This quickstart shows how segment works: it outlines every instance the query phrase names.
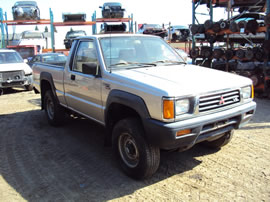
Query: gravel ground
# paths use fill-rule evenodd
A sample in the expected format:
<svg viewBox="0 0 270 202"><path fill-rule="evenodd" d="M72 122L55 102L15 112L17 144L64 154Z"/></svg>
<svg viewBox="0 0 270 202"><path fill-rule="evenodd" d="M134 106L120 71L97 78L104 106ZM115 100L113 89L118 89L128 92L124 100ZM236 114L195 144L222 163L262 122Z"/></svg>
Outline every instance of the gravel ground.
<svg viewBox="0 0 270 202"><path fill-rule="evenodd" d="M103 147L104 129L95 123L82 119L71 120L64 126L57 128L49 126L44 116L44 112L40 110L40 95L20 90L14 90L0 97L0 201L109 201L216 201L270 201L270 100L264 99L255 99L258 105L256 114L252 121L245 128L236 131L231 143L220 150L210 150L202 146L198 145L187 151L180 153L161 153L161 165L156 174L150 179L142 181L135 181L125 176L119 169L113 158L111 148Z"/></svg>

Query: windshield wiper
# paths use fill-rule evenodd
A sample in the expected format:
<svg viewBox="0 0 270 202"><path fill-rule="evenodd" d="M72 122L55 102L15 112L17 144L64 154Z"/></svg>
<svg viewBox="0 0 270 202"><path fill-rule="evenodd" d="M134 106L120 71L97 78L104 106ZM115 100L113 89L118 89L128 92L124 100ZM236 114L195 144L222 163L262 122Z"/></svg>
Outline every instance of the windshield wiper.
<svg viewBox="0 0 270 202"><path fill-rule="evenodd" d="M160 61L156 61L152 63L164 63L177 64L187 64L185 62L181 61L167 60L158 60Z"/></svg>
<svg viewBox="0 0 270 202"><path fill-rule="evenodd" d="M131 62L118 62L120 63L111 64L109 67L119 66L124 65L134 65L139 67L152 66L157 66L157 64L151 63L145 63Z"/></svg>

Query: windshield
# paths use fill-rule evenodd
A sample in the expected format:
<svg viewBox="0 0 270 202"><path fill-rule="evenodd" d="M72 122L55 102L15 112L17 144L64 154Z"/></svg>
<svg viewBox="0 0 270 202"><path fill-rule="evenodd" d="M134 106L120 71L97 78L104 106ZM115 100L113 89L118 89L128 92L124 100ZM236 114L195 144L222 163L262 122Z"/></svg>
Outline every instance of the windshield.
<svg viewBox="0 0 270 202"><path fill-rule="evenodd" d="M39 39L37 38L41 39L43 38L43 37L42 33L36 32L25 32L22 36L23 39L32 39L34 38Z"/></svg>
<svg viewBox="0 0 270 202"><path fill-rule="evenodd" d="M15 63L22 63L24 62L21 56L16 52L0 52L0 64Z"/></svg>
<svg viewBox="0 0 270 202"><path fill-rule="evenodd" d="M164 40L158 37L130 36L121 37L101 38L100 42L102 50L105 63L107 68L120 68L133 66L138 67L142 65L149 65L153 66L160 65L167 65L179 63L184 63L183 59L175 52L173 48L168 45Z"/></svg>
<svg viewBox="0 0 270 202"><path fill-rule="evenodd" d="M162 28L161 25L157 24L145 24L144 27L147 28Z"/></svg>
<svg viewBox="0 0 270 202"><path fill-rule="evenodd" d="M42 62L49 62L47 63L52 62L65 62L67 57L65 55L59 54L60 55L53 54L55 55L43 55L42 58Z"/></svg>
<svg viewBox="0 0 270 202"><path fill-rule="evenodd" d="M15 6L36 6L36 2L30 1L19 1L21 2L17 2L16 1Z"/></svg>
<svg viewBox="0 0 270 202"><path fill-rule="evenodd" d="M67 34L67 37L73 37L84 36L87 34L83 31L80 31L76 32L72 32Z"/></svg>

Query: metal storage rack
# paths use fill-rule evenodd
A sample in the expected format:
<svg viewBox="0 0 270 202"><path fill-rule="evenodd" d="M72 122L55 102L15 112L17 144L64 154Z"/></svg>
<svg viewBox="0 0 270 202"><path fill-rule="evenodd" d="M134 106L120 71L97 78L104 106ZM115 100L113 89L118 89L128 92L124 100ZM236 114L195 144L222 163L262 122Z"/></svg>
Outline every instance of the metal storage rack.
<svg viewBox="0 0 270 202"><path fill-rule="evenodd" d="M207 4L209 8L209 13L202 15L208 15L209 17L209 22L213 24L213 8L214 4L218 3L219 6L223 7L227 7L228 11L231 9L231 0L193 0L192 5L192 25L200 26L200 23L197 16L201 14L196 12L198 7L201 5L205 5ZM262 90L264 94L269 96L270 98L270 79L269 54L269 52L264 60L263 72L264 84L257 89L254 90ZM219 35L227 34L227 39L225 40L224 41L226 45L226 49L227 51L231 44L237 44L235 43L231 43L231 42L228 36L236 33L234 33L228 29L221 31L217 33L214 34ZM269 26L264 26L266 27L259 27L257 31L258 32L265 32L265 39L263 40L254 42L255 43L261 43L261 45L264 40L268 40L270 39L270 30ZM196 51L196 42L199 42L197 41L193 33L192 38L192 50ZM266 6L266 13L267 15L270 11L270 0L265 0ZM210 61L209 66L211 68L212 58L200 58L203 64L204 60L206 60ZM245 5L246 1L239 1L239 6ZM213 50L213 43L209 42L211 50ZM259 1L254 1L257 2L253 5L258 6L258 3L262 3ZM209 31L205 32L208 34L213 34L213 32ZM228 71L228 60L226 66L226 71ZM228 13L228 20L231 16L229 11ZM193 57L193 63L197 62ZM203 45L203 41L199 41L202 43Z"/></svg>
<svg viewBox="0 0 270 202"><path fill-rule="evenodd" d="M128 22L129 26L129 32L133 34L133 14L127 18L112 18L108 19L102 18L96 18L96 12L93 13L92 17L92 21L79 22L75 21L65 22L54 22L54 16L51 7L49 11L50 13L50 19L34 20L21 20L17 21L7 20L7 16L5 20L4 21L3 15L3 11L1 7L0 10L1 30L1 41L0 48L4 48L6 47L5 40L5 35L8 36L7 26L12 25L46 25L46 24L50 25L51 31L51 42L52 52L55 52L55 38L54 34L55 26L92 26L92 34L97 34L96 23L113 22ZM5 28L6 30L6 35L5 32Z"/></svg>

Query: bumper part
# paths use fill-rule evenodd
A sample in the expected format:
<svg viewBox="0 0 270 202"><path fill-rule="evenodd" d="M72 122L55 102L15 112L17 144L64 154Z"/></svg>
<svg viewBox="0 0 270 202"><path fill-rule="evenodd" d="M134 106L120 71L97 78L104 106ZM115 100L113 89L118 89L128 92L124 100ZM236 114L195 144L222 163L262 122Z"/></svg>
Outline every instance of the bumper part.
<svg viewBox="0 0 270 202"><path fill-rule="evenodd" d="M146 133L147 138L150 143L159 147L159 148L168 150L181 148L182 149L187 149L191 147L195 144L200 142L218 137L225 133L234 129L237 129L247 124L254 114L256 107L256 103L252 101L237 107L223 111L197 117L172 123L166 123L150 119L144 120L144 126ZM185 129L190 129L191 133L183 135L177 136L177 132Z"/></svg>

